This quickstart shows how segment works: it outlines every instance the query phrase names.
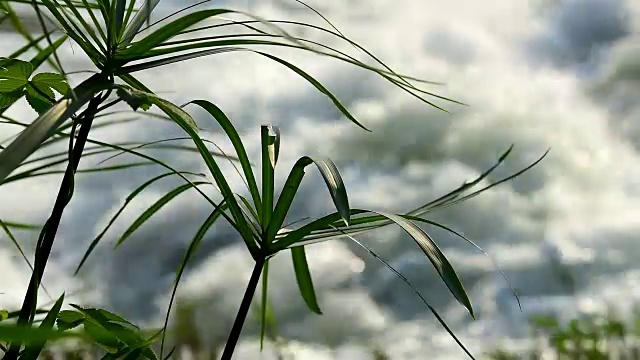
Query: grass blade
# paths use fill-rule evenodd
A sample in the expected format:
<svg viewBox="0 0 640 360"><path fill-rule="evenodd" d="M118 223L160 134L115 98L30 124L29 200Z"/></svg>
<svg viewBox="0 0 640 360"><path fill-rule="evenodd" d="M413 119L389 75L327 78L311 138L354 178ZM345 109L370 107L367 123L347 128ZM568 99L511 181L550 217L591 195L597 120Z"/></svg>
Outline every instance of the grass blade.
<svg viewBox="0 0 640 360"><path fill-rule="evenodd" d="M221 109L214 104L205 100L196 100L189 103L188 104L192 103L199 106L209 113L220 125L231 142L237 155L250 191L255 208L258 211L257 216L258 221L260 219L261 203L260 195L250 161L247 154L243 143L237 131L231 122Z"/></svg>
<svg viewBox="0 0 640 360"><path fill-rule="evenodd" d="M174 198L180 194L190 189L194 186L202 185L211 183L204 181L199 182L195 182L193 184L184 184L174 189L163 196L139 216L124 232L117 242L114 248L118 248L134 232L157 212Z"/></svg>
<svg viewBox="0 0 640 360"><path fill-rule="evenodd" d="M158 181L169 176L177 173L172 171L157 176L145 182L128 195L123 205L118 210L105 227L92 241L76 269L73 276L77 275L84 264L99 242L117 219L126 208L130 202L146 188ZM184 172L180 172L180 174L187 175L200 175L198 174Z"/></svg>
<svg viewBox="0 0 640 360"><path fill-rule="evenodd" d="M275 143L278 141L277 136L271 134L271 126L267 125L261 125L262 169L262 214L261 221L263 236L264 247L268 249L273 239L272 237L268 236L268 229L273 211L274 189L275 164L271 159L270 154L274 152Z"/></svg>
<svg viewBox="0 0 640 360"><path fill-rule="evenodd" d="M176 279L172 291L168 308L166 314L163 328L165 331L162 336L161 345L160 358L162 358L165 341L165 333L168 326L169 318L172 306L174 302L178 286L187 265L206 234L211 227L224 212L228 207L226 202L223 201L215 207L215 208L200 227L192 240L176 273Z"/></svg>
<svg viewBox="0 0 640 360"><path fill-rule="evenodd" d="M43 330L51 330L55 324L58 315L61 309L65 296L63 292L52 308L47 314L45 318L41 324L39 328ZM27 347L24 352L20 357L21 360L36 360L42 351L46 343L45 341L41 341Z"/></svg>
<svg viewBox="0 0 640 360"><path fill-rule="evenodd" d="M301 295L310 310L317 314L322 314L318 304L312 280L305 253L304 247L291 248L292 257L296 278Z"/></svg>

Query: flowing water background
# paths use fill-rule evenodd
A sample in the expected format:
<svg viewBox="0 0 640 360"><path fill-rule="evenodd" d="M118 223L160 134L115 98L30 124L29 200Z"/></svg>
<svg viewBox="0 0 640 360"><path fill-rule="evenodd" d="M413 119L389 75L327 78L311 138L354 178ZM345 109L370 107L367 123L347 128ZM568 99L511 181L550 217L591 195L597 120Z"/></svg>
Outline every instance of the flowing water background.
<svg viewBox="0 0 640 360"><path fill-rule="evenodd" d="M479 314L474 322L447 292L426 258L409 238L395 227L360 238L411 280L476 354L526 335L526 315L542 311L554 311L567 317L578 311L602 311L611 308L625 316L640 297L640 238L640 2L635 0L470 0L308 1L344 32L400 72L447 84L430 89L470 105L445 104L451 115L432 109L377 77L332 60L298 52L276 51L326 83L373 133L367 133L344 120L326 97L287 69L250 53L223 54L145 72L139 77L161 95L177 103L202 97L219 105L241 131L251 157L259 158L259 124L272 123L281 126L283 139L278 185L298 157L308 154L326 155L339 162L353 206L399 212L433 199L486 169L512 142L516 147L500 176L524 167L551 146L551 153L538 167L511 183L433 216L477 242L495 258L522 296L524 313L519 312L506 284L489 259L464 242L445 233L428 228L461 275ZM117 223L78 278L71 274L85 250L134 188L161 170L144 168L119 174L87 175L78 178L75 195L65 214L44 282L52 296L77 290L74 301L99 305L153 325L163 317L175 270L191 237L208 213L208 205L195 194L183 195L115 252L111 250L114 241L138 214L178 182L168 181L142 195ZM367 359L365 344L377 343L395 359L461 359L464 355L411 290L363 250L348 242L331 242L309 247L310 265L325 316L309 314L299 297L288 256L277 256L271 271L271 296L282 334L295 340L299 359ZM198 329L209 340L227 334L252 267L247 251L226 225L218 224L208 235L182 284L180 297L206 303L198 308ZM0 215L4 220L42 222L50 210L60 178L47 177L0 187ZM28 268L8 240L0 242L1 307L19 307L29 276ZM291 0L213 1L206 6L227 6L252 12L270 19L288 19L323 24L317 16ZM142 120L127 127L96 132L94 137L114 141L151 141L181 135L177 125ZM331 200L318 173L310 171L289 220L318 216L331 211ZM193 154L153 153L188 171L206 169ZM247 325L237 359L256 359L255 321ZM60 55L69 61L66 71L91 67L75 48L65 46ZM230 150L213 121L192 109L202 127L212 129L209 138ZM8 114L26 122L35 116L26 104L18 104ZM2 33L1 51L19 46L20 38ZM157 17L191 3L162 2ZM571 272L576 296L568 296L567 284L558 273ZM36 234L20 234L26 247L34 245ZM17 129L2 126L3 139ZM99 159L84 159L84 166L95 166ZM234 186L242 190L241 179L231 176ZM332 41L307 31L301 35ZM232 166L222 166L232 175Z"/></svg>

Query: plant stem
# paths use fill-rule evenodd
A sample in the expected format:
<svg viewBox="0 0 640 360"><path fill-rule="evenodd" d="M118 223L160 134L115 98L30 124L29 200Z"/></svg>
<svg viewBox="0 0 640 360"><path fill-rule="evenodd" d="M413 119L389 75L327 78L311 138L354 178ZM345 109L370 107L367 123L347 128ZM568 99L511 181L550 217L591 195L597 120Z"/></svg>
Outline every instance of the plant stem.
<svg viewBox="0 0 640 360"><path fill-rule="evenodd" d="M234 351L239 339L241 332L252 302L262 271L265 261L261 256L257 259L243 298L235 320L224 349L221 360L231 360Z"/></svg>
<svg viewBox="0 0 640 360"><path fill-rule="evenodd" d="M37 303L37 291L42 279L44 272L63 213L66 206L70 200L73 190L74 178L88 137L97 108L103 100L101 97L95 97L89 104L84 116L81 117L82 123L65 172L52 212L41 233L36 250L34 269L30 281L17 322L18 325L27 325L32 321L35 311ZM5 353L3 360L17 360L21 346L20 342L11 343L10 349Z"/></svg>

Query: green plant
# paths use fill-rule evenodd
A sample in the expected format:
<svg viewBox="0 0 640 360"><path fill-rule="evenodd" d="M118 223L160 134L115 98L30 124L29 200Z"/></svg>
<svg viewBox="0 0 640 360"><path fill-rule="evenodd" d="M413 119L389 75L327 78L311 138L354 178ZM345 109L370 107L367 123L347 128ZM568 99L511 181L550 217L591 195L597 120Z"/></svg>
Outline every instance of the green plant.
<svg viewBox="0 0 640 360"><path fill-rule="evenodd" d="M164 21L151 23L150 16L160 0L149 0L138 10L134 0L81 0L12 0L1 2L6 14L12 14L10 2L23 2L31 5L43 28L43 35L32 39L24 48L2 60L0 75L0 103L3 111L24 96L40 115L31 125L3 116L4 121L26 128L0 154L0 184L38 176L62 174L63 178L50 216L41 229L35 252L32 276L20 311L8 315L16 324L0 325L0 340L9 342L3 359L36 358L48 340L69 336L82 337L100 345L108 352L107 358L157 358L150 345L161 337L160 358L164 357L165 332L171 309L170 304L163 329L149 334L115 314L102 309L89 309L74 305L74 310L62 310L63 294L36 329L37 295L64 209L73 195L75 174L85 172L119 171L138 166L158 166L168 170L136 188L102 233L94 239L79 266L78 271L111 225L133 199L150 186L167 177L179 176L185 183L170 191L138 217L117 241L117 248L161 208L185 191L196 190L211 206L211 213L191 241L176 275L171 304L185 268L209 228L223 217L243 240L256 264L222 355L230 360L261 276L264 290L261 297L261 339L265 336L271 313L267 297L269 260L281 252L291 252L300 293L311 311L321 314L306 259L305 245L350 236L393 224L398 225L409 234L431 262L454 297L474 316L471 302L455 271L435 242L417 223L443 228L476 246L462 234L422 216L441 208L457 204L525 172L541 160L505 178L474 190L512 152L510 147L489 170L451 192L406 213L394 214L364 209L351 208L344 183L335 164L327 158L303 157L294 165L277 200L274 179L281 141L277 126L262 126L261 175L256 177L242 141L231 121L219 107L205 99L178 106L157 95L135 77L135 73L199 57L231 52L248 51L279 63L307 81L328 98L349 121L366 129L326 87L302 69L281 58L256 48L286 48L302 50L334 58L373 72L408 93L435 107L424 95L455 102L418 88L415 84L428 82L398 74L360 46L348 39L330 24L332 29L292 21L266 20L253 15L227 9L203 9L182 15L176 12ZM146 143L104 143L89 137L93 128L123 124L105 116L107 110L124 101L135 111L156 107L164 113L144 120L151 121L161 118L176 123L189 136ZM321 172L337 211L296 228L283 227L283 223L308 167L313 164ZM199 174L178 170L164 162L135 150L142 147L198 152L223 199L216 202L199 189L210 183ZM190 103L204 109L221 127L234 146L236 158L211 152L200 135L197 123L184 109ZM56 51L66 39L73 41L93 63L97 71L75 87L70 88ZM371 66L329 46L290 35L281 24L301 27L333 36L366 53L379 67ZM145 161L91 169L78 169L83 156L130 154ZM248 199L232 190L215 158L222 158L239 164L249 192ZM33 158L34 153L68 140L68 150ZM51 56L60 73L31 74ZM48 45L29 62L18 59L44 39ZM196 146L187 148L166 143L187 138ZM64 35L46 28L44 18L60 27ZM208 34L230 28L243 29L217 35ZM455 338L441 317L425 302L436 317ZM241 21L226 18L235 14L250 19ZM224 20L214 25L203 25L207 19ZM53 90L65 94L57 100ZM14 241L10 228L5 226L8 236ZM65 164L66 170L58 170L56 166ZM27 164L35 167L19 172Z"/></svg>
<svg viewBox="0 0 640 360"><path fill-rule="evenodd" d="M555 315L532 316L529 321L532 338L538 338L544 340L544 346L554 353L557 359L563 360L586 359L590 360L611 359L640 359L640 350L637 341L640 337L640 331L636 328L640 318L637 313L631 321L623 321L612 313L595 315L581 316L563 324ZM526 354L517 354L505 349L496 349L487 354L489 358L494 360L519 359L541 359L542 349L534 349Z"/></svg>

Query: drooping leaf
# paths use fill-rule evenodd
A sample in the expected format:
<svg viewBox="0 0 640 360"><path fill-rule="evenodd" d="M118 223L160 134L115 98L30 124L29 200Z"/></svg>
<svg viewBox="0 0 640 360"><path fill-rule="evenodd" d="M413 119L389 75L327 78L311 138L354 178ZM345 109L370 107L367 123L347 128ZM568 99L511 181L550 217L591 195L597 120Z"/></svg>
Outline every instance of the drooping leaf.
<svg viewBox="0 0 640 360"><path fill-rule="evenodd" d="M158 211L167 204L174 198L180 194L196 186L201 185L208 184L210 182L202 181L182 185L174 189L163 196L139 216L124 232L118 240L115 246L117 248L125 241L141 226L148 220Z"/></svg>
<svg viewBox="0 0 640 360"><path fill-rule="evenodd" d="M335 164L328 158L304 156L298 160L291 171L285 183L282 191L276 205L269 227L267 234L268 237L275 237L283 223L303 178L305 173L304 168L314 162L323 177L337 210L345 224L350 224L350 219L351 215L347 192L341 176Z"/></svg>
<svg viewBox="0 0 640 360"><path fill-rule="evenodd" d="M260 219L260 213L262 208L260 195L250 161L243 143L238 133L232 123L220 108L211 102L204 100L196 100L189 103L188 104L192 103L201 107L206 111L218 122L225 132L232 144L239 160L252 197L257 214L256 220ZM247 205L250 210L252 208Z"/></svg>
<svg viewBox="0 0 640 360"><path fill-rule="evenodd" d="M292 257L296 278L300 292L309 309L318 314L323 314L318 304L314 288L312 279L308 265L305 252L304 247L297 247L292 249L291 248Z"/></svg>

